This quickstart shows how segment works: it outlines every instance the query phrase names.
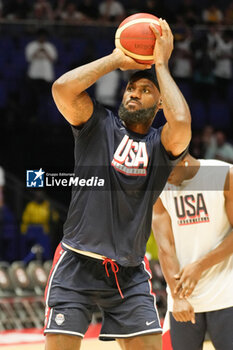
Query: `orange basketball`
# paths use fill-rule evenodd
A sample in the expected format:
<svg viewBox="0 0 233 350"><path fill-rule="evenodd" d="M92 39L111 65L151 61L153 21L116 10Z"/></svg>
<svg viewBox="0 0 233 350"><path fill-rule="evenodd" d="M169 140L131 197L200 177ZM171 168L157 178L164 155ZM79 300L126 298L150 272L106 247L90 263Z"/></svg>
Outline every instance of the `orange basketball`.
<svg viewBox="0 0 233 350"><path fill-rule="evenodd" d="M153 56L153 52L156 38L149 26L151 23L155 24L161 35L161 27L159 23L159 19L155 16L147 13L140 13L129 16L125 19L119 26L116 32L115 37L115 43L116 47L120 49L128 56L132 57L136 61L140 63L150 64L154 64Z"/></svg>

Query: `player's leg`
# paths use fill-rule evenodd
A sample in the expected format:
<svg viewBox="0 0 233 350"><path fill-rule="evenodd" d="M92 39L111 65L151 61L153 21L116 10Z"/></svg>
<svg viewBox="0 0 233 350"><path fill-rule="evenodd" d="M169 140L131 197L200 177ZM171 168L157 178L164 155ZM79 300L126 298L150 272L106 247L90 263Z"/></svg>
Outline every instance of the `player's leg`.
<svg viewBox="0 0 233 350"><path fill-rule="evenodd" d="M155 296L152 292L152 288L150 280L150 275L146 265L143 262L142 265L135 267L120 267L119 272L119 282L125 299L122 299L115 286L110 295L103 296L103 294L97 304L101 307L103 314L103 322L99 338L102 340L111 340L116 339L123 350L128 350L132 349L145 350L149 349L154 350L162 350L162 342L161 337L162 331L156 306Z"/></svg>
<svg viewBox="0 0 233 350"><path fill-rule="evenodd" d="M195 318L196 322L194 325L190 322L177 322L173 316L170 312L170 331L171 339L173 350L202 350L206 332L206 318L205 313L195 313Z"/></svg>
<svg viewBox="0 0 233 350"><path fill-rule="evenodd" d="M45 350L79 350L81 345L81 337L68 335L60 334L48 334L46 335L45 346Z"/></svg>
<svg viewBox="0 0 233 350"><path fill-rule="evenodd" d="M94 305L90 297L85 291L88 287L90 283L86 283L87 278L86 276L88 272L85 268L86 263L75 254L70 251L65 251L61 245L59 245L56 251L52 269L48 281L45 293L46 309L44 333L46 336L46 350L79 350L80 346L81 338L83 338L91 321Z"/></svg>
<svg viewBox="0 0 233 350"><path fill-rule="evenodd" d="M155 334L151 335L145 335L131 338L121 339L116 339L119 344L122 350L136 350L134 349L141 350L161 350L162 348L162 338L161 334Z"/></svg>
<svg viewBox="0 0 233 350"><path fill-rule="evenodd" d="M229 307L231 308L227 308L215 311L207 312L207 329L214 347L218 350L232 350L233 348L233 307Z"/></svg>

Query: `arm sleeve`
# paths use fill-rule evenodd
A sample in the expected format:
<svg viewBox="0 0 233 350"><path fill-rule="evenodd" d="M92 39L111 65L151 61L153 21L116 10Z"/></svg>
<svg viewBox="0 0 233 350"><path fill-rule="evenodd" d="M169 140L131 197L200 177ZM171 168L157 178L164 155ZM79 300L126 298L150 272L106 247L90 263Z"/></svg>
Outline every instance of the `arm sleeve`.
<svg viewBox="0 0 233 350"><path fill-rule="evenodd" d="M107 111L104 107L94 100L93 99L93 104L94 108L93 112L91 116L87 122L81 126L75 126L71 125L72 131L75 139L86 133L90 132L98 123L104 123L107 115Z"/></svg>
<svg viewBox="0 0 233 350"><path fill-rule="evenodd" d="M166 150L161 141L161 134L163 127L163 126L159 128L160 142L160 151L163 157L167 164L173 167L177 165L183 158L188 152L189 146L179 155L178 156L174 156Z"/></svg>

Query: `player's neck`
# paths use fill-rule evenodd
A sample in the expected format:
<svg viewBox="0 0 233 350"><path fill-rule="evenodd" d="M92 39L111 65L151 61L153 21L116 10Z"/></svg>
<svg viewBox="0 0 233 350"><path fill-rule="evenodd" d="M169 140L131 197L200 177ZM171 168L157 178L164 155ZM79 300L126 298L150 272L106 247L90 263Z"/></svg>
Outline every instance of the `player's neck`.
<svg viewBox="0 0 233 350"><path fill-rule="evenodd" d="M124 123L126 126L126 128L133 132L144 135L145 134L147 134L150 128L151 124L150 122L147 124L134 124Z"/></svg>

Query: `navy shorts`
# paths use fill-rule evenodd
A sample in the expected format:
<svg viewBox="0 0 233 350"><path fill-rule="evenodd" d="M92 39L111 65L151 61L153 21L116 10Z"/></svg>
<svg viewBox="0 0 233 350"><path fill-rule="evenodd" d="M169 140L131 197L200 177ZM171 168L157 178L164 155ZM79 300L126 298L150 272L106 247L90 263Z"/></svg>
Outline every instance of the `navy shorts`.
<svg viewBox="0 0 233 350"><path fill-rule="evenodd" d="M173 316L170 312L170 331L173 350L201 350L207 332L216 350L233 350L233 307L222 309L214 311L199 313L195 313L195 318L196 322L194 325L190 322L177 322Z"/></svg>
<svg viewBox="0 0 233 350"><path fill-rule="evenodd" d="M134 267L124 267L119 265L119 270L117 274L119 285L124 297L122 299L117 286L115 276L111 268L108 264L109 278L107 275L102 260L87 257L68 250L59 245L56 251L52 269L48 281L45 293L46 307L46 312L44 333L63 333L83 337L85 334L91 321L93 313L98 305L102 313L102 326L99 337L102 340L113 340L116 338L125 338L148 334L155 334L162 333L158 314L155 303L156 303L155 296L152 292L151 275L148 262L144 261L141 265Z"/></svg>

